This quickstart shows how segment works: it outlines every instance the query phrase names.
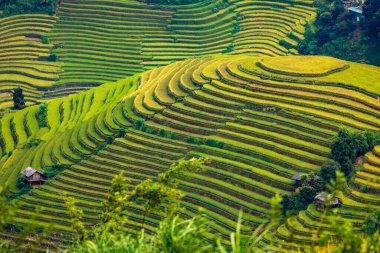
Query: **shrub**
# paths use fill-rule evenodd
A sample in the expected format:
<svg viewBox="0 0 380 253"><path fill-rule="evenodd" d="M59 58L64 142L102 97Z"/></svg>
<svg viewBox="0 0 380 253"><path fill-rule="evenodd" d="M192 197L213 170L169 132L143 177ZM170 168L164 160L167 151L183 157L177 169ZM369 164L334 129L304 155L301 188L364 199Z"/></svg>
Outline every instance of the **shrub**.
<svg viewBox="0 0 380 253"><path fill-rule="evenodd" d="M195 138L192 136L188 136L186 140L186 142L193 144L195 143Z"/></svg>
<svg viewBox="0 0 380 253"><path fill-rule="evenodd" d="M349 178L354 174L355 170L353 163L357 157L363 155L367 152L371 150L380 138L378 134L366 132L357 132L351 133L345 128L340 128L337 135L333 139L330 145L332 157L335 161L339 163L342 171L343 171L347 178Z"/></svg>
<svg viewBox="0 0 380 253"><path fill-rule="evenodd" d="M240 25L238 21L235 21L233 26L234 28L232 32L232 34L234 34L240 31Z"/></svg>
<svg viewBox="0 0 380 253"><path fill-rule="evenodd" d="M2 16L7 16L19 14L30 13L42 13L46 14L53 15L55 11L55 1L53 0L43 0L45 1L37 0L3 0L1 1L0 2L0 8L3 12ZM1 11L0 14L1 16Z"/></svg>
<svg viewBox="0 0 380 253"><path fill-rule="evenodd" d="M324 183L325 184L329 183L332 180L336 181L336 172L337 170L341 170L340 164L335 161L330 161L322 165L320 172L320 175Z"/></svg>
<svg viewBox="0 0 380 253"><path fill-rule="evenodd" d="M232 52L234 47L233 44L230 44L226 49L221 52L223 53L227 53Z"/></svg>
<svg viewBox="0 0 380 253"><path fill-rule="evenodd" d="M115 138L112 136L108 136L106 139L106 143L108 144L112 144Z"/></svg>
<svg viewBox="0 0 380 253"><path fill-rule="evenodd" d="M172 132L171 134L170 132L170 138L174 140L177 139L177 134Z"/></svg>
<svg viewBox="0 0 380 253"><path fill-rule="evenodd" d="M16 110L20 110L24 108L25 108L25 101L23 93L23 90L19 87L17 88L15 88L12 92L14 105L14 109Z"/></svg>
<svg viewBox="0 0 380 253"><path fill-rule="evenodd" d="M125 128L121 128L118 133L117 137L120 138L125 136L126 134L126 129Z"/></svg>
<svg viewBox="0 0 380 253"><path fill-rule="evenodd" d="M47 121L47 107L46 103L42 103L39 107L39 108L35 115L36 118L39 126L41 128L46 127L48 126Z"/></svg>
<svg viewBox="0 0 380 253"><path fill-rule="evenodd" d="M34 147L39 145L40 141L41 140L37 138L33 138L27 143L27 147Z"/></svg>
<svg viewBox="0 0 380 253"><path fill-rule="evenodd" d="M45 176L49 179L54 177L62 171L64 170L64 166L58 163L59 164L52 165L54 166L44 168L44 172Z"/></svg>
<svg viewBox="0 0 380 253"><path fill-rule="evenodd" d="M54 62L58 61L58 56L55 54L50 54L47 58L48 61Z"/></svg>
<svg viewBox="0 0 380 253"><path fill-rule="evenodd" d="M42 35L44 36L41 36L41 42L44 44L49 44L49 39L46 35Z"/></svg>
<svg viewBox="0 0 380 253"><path fill-rule="evenodd" d="M167 133L165 129L160 129L158 134L160 135L158 136L166 137Z"/></svg>
<svg viewBox="0 0 380 253"><path fill-rule="evenodd" d="M145 120L141 119L137 119L139 120L135 120L132 127L137 130L142 130L142 129L145 125Z"/></svg>
<svg viewBox="0 0 380 253"><path fill-rule="evenodd" d="M365 220L362 226L363 231L367 234L371 235L375 233L375 232L379 230L380 222L380 210L376 210L376 211L368 216Z"/></svg>
<svg viewBox="0 0 380 253"><path fill-rule="evenodd" d="M219 142L215 140L211 139L207 139L205 142L206 145L213 147L221 148L225 145L224 144L223 142Z"/></svg>

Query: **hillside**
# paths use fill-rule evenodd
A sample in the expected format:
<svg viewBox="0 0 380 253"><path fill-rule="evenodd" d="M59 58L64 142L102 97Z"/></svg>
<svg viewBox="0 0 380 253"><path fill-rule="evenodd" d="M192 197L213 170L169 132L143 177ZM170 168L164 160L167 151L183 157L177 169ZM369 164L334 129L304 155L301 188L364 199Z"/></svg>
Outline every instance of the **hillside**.
<svg viewBox="0 0 380 253"><path fill-rule="evenodd" d="M195 156L204 156L210 159L206 172L183 181L180 188L186 193L183 204L186 208L185 216L192 217L201 206L214 223L213 230L226 236L227 231L233 230L238 211L243 208L245 222L243 228L244 234L265 221L270 208L270 199L276 192L283 193L293 190L291 176L297 172L318 171L321 165L329 159L331 138L343 124L351 129L380 131L380 100L380 68L323 57L284 56L280 57L256 57L243 55L197 58L181 61L76 94L49 102L47 115L48 127L40 128L35 117L38 106L33 106L15 113L6 114L1 120L1 148L3 155L0 163L2 183L9 179L14 183L18 172L30 164L38 170L56 164L66 165L67 169L38 189L33 190L19 198L22 207L18 212L17 222L27 223L36 206L44 207L39 222L43 224L56 224L56 231L69 232L71 228L61 196L64 192L78 199L80 207L84 209L86 225L94 224L101 209L100 202L104 199L112 177L122 169L135 185L145 179L154 177L179 158ZM369 201L372 197L354 191L343 200L347 211L362 212L363 198ZM139 229L142 216L138 206L131 206L134 215L128 219L132 229ZM158 216L149 216L146 229L151 230L158 222ZM287 238L290 226L279 227L279 239ZM364 170L357 178L366 180L366 173L376 173ZM298 222L292 231L301 231L300 239L304 233ZM306 213L317 216L311 206ZM378 205L376 199L368 202ZM375 189L378 184L369 182Z"/></svg>
<svg viewBox="0 0 380 253"><path fill-rule="evenodd" d="M340 222L345 223L350 222L354 224L355 231L360 232L362 225L369 213L372 213L378 209L380 205L380 200L378 196L379 192L378 182L379 184L380 154L380 146L376 146L373 151L370 152L365 155L362 169L358 172L353 184L349 184L347 189L341 197L344 205L338 210L337 215L340 216ZM278 228L277 233L277 237L287 242L285 245L290 248L297 244L305 246L311 244L312 240L312 235L317 233L318 228L322 222L322 229L329 230L327 220L322 221L323 212L317 208L314 204L311 204L306 211L301 211L298 216L289 218L284 225Z"/></svg>
<svg viewBox="0 0 380 253"><path fill-rule="evenodd" d="M284 38L291 44L297 44L295 40L302 39L303 25L314 16L310 1L293 1L286 3L275 1L218 1L214 2L204 1L195 4L172 6L152 6L134 0L122 1L63 1L59 9L59 20L54 28L48 35L54 44L63 46L55 51L65 63L64 68L65 72L61 74L59 84L71 84L86 83L99 84L106 81L113 81L126 76L188 58L225 53L238 54L267 55L284 55L298 52L289 50L278 44ZM293 31L293 38L286 37ZM274 17L278 17L277 22L273 22Z"/></svg>
<svg viewBox="0 0 380 253"><path fill-rule="evenodd" d="M29 14L12 16L0 19L2 35L1 43L5 43L6 50L1 52L3 65L1 74L8 76L0 78L1 88L0 109L11 107L9 92L16 86L22 87L29 104L64 96L107 82L111 82L177 61L190 58L223 54L247 54L255 56L269 56L297 54L296 50L292 49L303 36L305 24L315 16L311 1L307 0L297 1L247 1L243 0L219 1L201 1L195 4L162 6L146 4L136 0L102 1L85 0L81 1L61 0L55 16ZM45 58L51 54L58 55L58 62L48 62ZM50 44L41 44L42 36L48 36Z"/></svg>
<svg viewBox="0 0 380 253"><path fill-rule="evenodd" d="M27 106L33 104L43 96L43 89L53 85L59 78L58 74L60 70L61 63L44 61L39 58L49 56L53 44L42 44L40 37L49 32L56 22L56 17L46 15L32 14L26 15L18 15L0 19L0 61L0 109L13 107L13 103L10 91L15 88L20 87L24 90L24 94L26 97Z"/></svg>

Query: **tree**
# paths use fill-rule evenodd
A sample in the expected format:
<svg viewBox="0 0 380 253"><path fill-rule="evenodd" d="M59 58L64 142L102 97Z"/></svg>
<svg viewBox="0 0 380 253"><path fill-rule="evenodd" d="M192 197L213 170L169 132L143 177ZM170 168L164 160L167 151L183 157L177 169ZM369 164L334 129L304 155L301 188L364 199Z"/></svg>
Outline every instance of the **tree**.
<svg viewBox="0 0 380 253"><path fill-rule="evenodd" d="M25 101L23 93L23 90L19 87L17 88L15 88L12 92L13 95L14 109L19 110L25 108Z"/></svg>
<svg viewBox="0 0 380 253"><path fill-rule="evenodd" d="M124 176L124 172L120 172L120 174L113 178L111 187L108 192L107 200L102 203L103 205L104 211L100 218L101 218L102 224L103 225L101 229L103 231L116 230L120 230L124 225L126 221L126 209L130 203L131 194L128 190L130 182L130 180Z"/></svg>
<svg viewBox="0 0 380 253"><path fill-rule="evenodd" d="M65 205L68 211L70 218L71 218L72 226L77 236L77 241L78 243L82 243L86 240L88 235L83 222L81 220L83 216L83 211L79 209L75 206L75 199L70 197L66 197L64 201L65 201Z"/></svg>
<svg viewBox="0 0 380 253"><path fill-rule="evenodd" d="M172 187L176 188L178 185L178 178L182 176L183 177L188 177L189 173L193 173L198 172L202 170L202 165L204 165L207 161L206 159L202 158L194 158L194 157L188 160L180 159L177 163L170 165L170 167L163 173L159 174L159 180L161 183L166 185Z"/></svg>
<svg viewBox="0 0 380 253"><path fill-rule="evenodd" d="M380 209L378 210L377 210L368 216L365 220L362 226L363 231L367 234L371 235L378 231L380 227Z"/></svg>
<svg viewBox="0 0 380 253"><path fill-rule="evenodd" d="M340 164L335 161L330 161L328 162L323 164L320 171L320 175L324 183L324 184L332 182L331 181L331 180L335 181L336 179L336 171L341 170Z"/></svg>
<svg viewBox="0 0 380 253"><path fill-rule="evenodd" d="M323 26L327 26L331 25L332 19L333 17L331 12L327 12L327 11L320 14L318 20L317 18L319 25Z"/></svg>
<svg viewBox="0 0 380 253"><path fill-rule="evenodd" d="M346 176L346 177L350 177L352 174L354 168L353 167L353 163L356 157L356 149L352 141L352 136L350 132L345 128L340 128L337 135L334 137L332 142L330 146L331 150L332 158L340 164L342 170Z"/></svg>
<svg viewBox="0 0 380 253"><path fill-rule="evenodd" d="M380 43L380 0L366 0L364 4L363 5L363 13L365 17L365 22L364 24L366 28L368 36Z"/></svg>
<svg viewBox="0 0 380 253"><path fill-rule="evenodd" d="M153 211L160 211L159 208L167 199L169 208L165 210L168 216L173 215L179 208L179 201L184 195L177 188L179 183L178 178L182 176L188 177L190 172L197 172L201 170L201 166L207 161L203 158L192 158L188 160L181 159L177 163L173 164L163 173L159 174L158 178L158 182L153 182L150 178L137 185L132 193L132 196L145 200L142 227L144 226L146 216Z"/></svg>
<svg viewBox="0 0 380 253"><path fill-rule="evenodd" d="M39 126L40 128L49 126L48 125L47 122L47 107L46 103L42 103L39 107L39 108L35 115Z"/></svg>

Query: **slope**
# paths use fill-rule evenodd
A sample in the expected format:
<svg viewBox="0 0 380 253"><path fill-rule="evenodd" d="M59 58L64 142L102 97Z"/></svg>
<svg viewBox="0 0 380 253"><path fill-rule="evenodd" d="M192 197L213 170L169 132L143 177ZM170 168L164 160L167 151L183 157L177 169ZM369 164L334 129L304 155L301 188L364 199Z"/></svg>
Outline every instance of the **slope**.
<svg viewBox="0 0 380 253"><path fill-rule="evenodd" d="M48 62L45 58L49 55L53 45L41 43L41 36L48 32L54 25L56 21L56 17L46 15L32 14L26 15L18 15L0 19L0 46L1 50L0 55L0 109L8 108L13 106L11 92L14 88L19 87L23 88L27 106L33 104L42 97L44 89L53 85L58 79L61 63L53 62Z"/></svg>
<svg viewBox="0 0 380 253"><path fill-rule="evenodd" d="M291 56L276 58L258 58L247 56L227 56L221 57L192 59L171 64L116 83L109 83L88 91L53 101L48 104L49 129L36 129L28 138L41 138L38 146L23 148L20 143L27 143L22 136L23 126L33 124L32 107L1 119L3 151L13 151L10 157L4 156L1 163L1 181L14 178L22 167L32 165L39 169L59 163L68 166L63 172L40 188L21 196L20 201L22 208L16 221L26 223L35 206L45 206L39 224L57 224L57 231L70 232L70 224L60 195L64 192L78 199L80 207L84 208L86 225L90 226L95 223L112 177L123 169L134 185L144 179L154 177L179 158L195 156L204 156L210 159L206 172L182 182L181 189L187 194L183 202L186 209L185 216L193 216L201 206L215 223L213 230L227 237L239 210L244 209L244 234L266 220L270 205L270 198L277 192L286 192L292 190L291 176L298 171L308 172L318 170L321 164L328 160L330 139L342 124L351 128L379 131L380 123L379 84L372 85L350 83L344 76L358 75L358 79L380 69L359 65L364 72L357 72L355 64L330 58L308 57L307 64L293 66L288 63L304 62L303 57ZM140 228L142 213L138 206L131 207L130 228L135 230ZM148 220L148 231L157 224L158 216L152 215ZM336 75L341 75L340 82L332 82ZM127 133L124 137L119 137L122 129ZM19 120L27 112L29 117ZM322 60L327 65L315 64ZM279 64L278 59L283 59L283 65Z"/></svg>

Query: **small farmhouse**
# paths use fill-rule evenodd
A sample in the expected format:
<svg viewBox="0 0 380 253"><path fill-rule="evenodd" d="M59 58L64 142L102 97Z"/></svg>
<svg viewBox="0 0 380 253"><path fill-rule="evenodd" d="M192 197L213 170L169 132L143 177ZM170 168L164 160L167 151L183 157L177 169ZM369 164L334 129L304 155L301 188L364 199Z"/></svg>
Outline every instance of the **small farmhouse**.
<svg viewBox="0 0 380 253"><path fill-rule="evenodd" d="M353 7L349 7L348 9L351 15L355 18L357 22L364 20L363 8L360 4L360 6Z"/></svg>
<svg viewBox="0 0 380 253"><path fill-rule="evenodd" d="M42 173L29 166L30 167L25 168L21 173L25 176L25 179L33 188L37 188L45 182L46 178L46 176Z"/></svg>
<svg viewBox="0 0 380 253"><path fill-rule="evenodd" d="M320 208L324 208L323 209L328 207L331 208L336 208L341 206L341 200L337 197L335 197L330 194L325 192L321 192L314 198L315 200L316 205Z"/></svg>

